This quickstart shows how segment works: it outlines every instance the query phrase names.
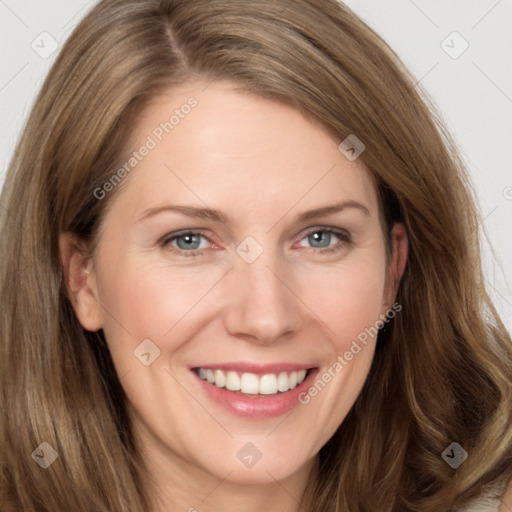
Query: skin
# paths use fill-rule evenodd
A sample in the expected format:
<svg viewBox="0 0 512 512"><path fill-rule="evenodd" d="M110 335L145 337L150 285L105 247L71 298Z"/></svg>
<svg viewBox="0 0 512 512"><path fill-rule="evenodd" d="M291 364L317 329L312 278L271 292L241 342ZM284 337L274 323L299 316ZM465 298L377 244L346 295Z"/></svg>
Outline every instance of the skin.
<svg viewBox="0 0 512 512"><path fill-rule="evenodd" d="M391 255L387 261L375 187L361 160L350 161L337 149L340 142L292 107L235 90L230 83L188 82L153 99L132 132L133 147L139 147L161 122L194 95L199 104L146 156L116 192L102 225L97 251L89 259L71 235L63 233L59 242L65 274L78 320L88 331L103 329L121 382L128 398L134 433L149 470L148 482L154 491L154 510L201 510L296 511L303 487L313 475L318 451L336 431L355 401L367 377L375 347L375 338L369 338L366 346L308 405L299 405L288 415L267 419L238 418L207 398L188 368L201 363L231 361L310 363L324 373L364 330L372 326L392 306L407 257L407 237L402 224L393 226ZM220 209L230 220L225 223L167 212L139 220L148 209L166 204L190 205ZM171 252L187 246L183 239L160 246L163 236L187 229L202 229L200 256L189 257ZM300 223L295 219L301 212L345 201L357 201L369 211L352 207ZM142 364L132 353L143 339L151 339L161 354L149 367ZM250 235L264 250L254 262L248 264L235 250ZM255 444L263 456L251 469L243 466L236 454L247 442ZM351 238L348 242L322 231L327 228L348 230ZM319 246L307 231L323 233L326 239ZM341 250L330 253L312 252L338 246Z"/></svg>
<svg viewBox="0 0 512 512"><path fill-rule="evenodd" d="M503 501L499 512L512 512L512 481L507 488L507 491Z"/></svg>

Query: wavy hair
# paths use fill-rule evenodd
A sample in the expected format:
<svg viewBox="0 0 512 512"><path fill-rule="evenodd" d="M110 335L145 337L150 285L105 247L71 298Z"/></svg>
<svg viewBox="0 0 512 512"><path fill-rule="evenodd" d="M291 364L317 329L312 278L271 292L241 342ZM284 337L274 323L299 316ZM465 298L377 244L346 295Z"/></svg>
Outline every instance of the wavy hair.
<svg viewBox="0 0 512 512"><path fill-rule="evenodd" d="M132 438L122 385L113 367L102 331L88 332L79 325L65 287L57 240L62 232L72 232L93 252L103 216L118 190L99 201L93 193L125 159L132 126L150 99L162 91L190 79L229 80L243 90L289 104L315 119L341 141L353 133L367 146L360 158L374 177L388 229L396 221L404 222L409 238L408 263L396 297L403 309L379 336L379 347L364 388L345 420L320 452L318 478L311 480L303 496L302 510L329 512L451 511L512 478L512 342L486 291L480 260L478 211L465 166L433 105L388 45L347 7L335 0L102 0L90 11L65 43L41 89L15 151L1 195L0 310L1 453L0 478L4 511L142 512L149 510L149 499L141 484L144 465ZM43 441L55 448L60 458L44 471L29 456ZM454 471L440 455L455 440L470 454L467 460Z"/></svg>

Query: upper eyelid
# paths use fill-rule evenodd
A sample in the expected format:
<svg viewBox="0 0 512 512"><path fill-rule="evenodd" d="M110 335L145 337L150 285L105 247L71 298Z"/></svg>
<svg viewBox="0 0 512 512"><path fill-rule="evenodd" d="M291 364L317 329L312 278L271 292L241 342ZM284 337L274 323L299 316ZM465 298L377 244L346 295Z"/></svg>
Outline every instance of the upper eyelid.
<svg viewBox="0 0 512 512"><path fill-rule="evenodd" d="M351 236L351 234L347 229L330 226L324 226L318 225L320 226L315 226L311 228L307 228L301 232L303 236L307 236L309 234L319 231L327 231L332 232L336 234L346 234L347 236Z"/></svg>

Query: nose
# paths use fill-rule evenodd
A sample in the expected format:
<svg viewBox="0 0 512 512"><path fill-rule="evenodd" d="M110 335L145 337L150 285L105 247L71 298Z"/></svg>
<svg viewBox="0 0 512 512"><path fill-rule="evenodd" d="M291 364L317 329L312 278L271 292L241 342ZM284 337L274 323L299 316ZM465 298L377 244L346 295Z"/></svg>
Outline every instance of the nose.
<svg viewBox="0 0 512 512"><path fill-rule="evenodd" d="M294 293L294 281L292 271L285 261L280 260L278 255L273 251L266 249L253 263L248 263L237 256L233 270L229 273L227 285L231 297L227 304L224 317L225 327L231 335L258 344L271 344L285 337L291 336L300 330L304 316L301 310L302 303L299 297Z"/></svg>

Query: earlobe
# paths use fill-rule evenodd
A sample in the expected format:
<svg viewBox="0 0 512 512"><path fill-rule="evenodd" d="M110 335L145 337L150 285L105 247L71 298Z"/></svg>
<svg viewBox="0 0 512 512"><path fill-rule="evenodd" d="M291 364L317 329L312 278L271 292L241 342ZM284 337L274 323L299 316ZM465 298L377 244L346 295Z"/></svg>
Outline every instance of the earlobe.
<svg viewBox="0 0 512 512"><path fill-rule="evenodd" d="M96 331L102 328L100 314L100 310L98 293L96 283L96 276L92 268L92 261L84 243L77 239L77 237L70 233L62 233L59 238L59 250L64 279L68 296L71 302L77 318L82 326L89 331Z"/></svg>

